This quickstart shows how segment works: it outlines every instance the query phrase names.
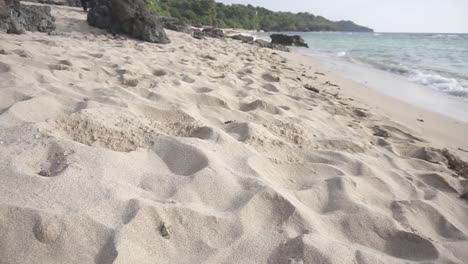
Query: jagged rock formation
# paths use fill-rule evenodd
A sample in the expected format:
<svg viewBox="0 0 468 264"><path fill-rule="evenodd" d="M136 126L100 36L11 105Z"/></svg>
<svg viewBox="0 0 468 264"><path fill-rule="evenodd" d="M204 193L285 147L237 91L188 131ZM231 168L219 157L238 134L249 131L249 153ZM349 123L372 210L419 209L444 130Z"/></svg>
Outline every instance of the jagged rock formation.
<svg viewBox="0 0 468 264"><path fill-rule="evenodd" d="M250 36L247 36L241 35L240 34L238 35L231 36L232 39L239 40L245 43L253 42L254 40L254 38Z"/></svg>
<svg viewBox="0 0 468 264"><path fill-rule="evenodd" d="M27 2L32 2L46 4L53 5L68 6L77 7L81 7L81 3L80 0L27 0Z"/></svg>
<svg viewBox="0 0 468 264"><path fill-rule="evenodd" d="M27 31L52 32L55 28L55 18L50 13L50 8L45 6L39 6L21 5L19 0L0 0L0 31L15 34L21 34Z"/></svg>
<svg viewBox="0 0 468 264"><path fill-rule="evenodd" d="M190 29L188 25L184 23L180 20L176 18L170 17L161 16L159 19L161 22L164 28L167 29L179 32L187 33L191 33L192 30Z"/></svg>
<svg viewBox="0 0 468 264"><path fill-rule="evenodd" d="M192 36L197 39L206 39L206 37L217 38L221 39L225 37L225 35L222 29L214 28L205 28L201 30L197 29L196 29L191 32Z"/></svg>
<svg viewBox="0 0 468 264"><path fill-rule="evenodd" d="M258 46L258 47L274 49L287 52L291 51L289 49L289 48L281 44L277 44L268 42L264 40L258 39L251 44Z"/></svg>
<svg viewBox="0 0 468 264"><path fill-rule="evenodd" d="M87 20L89 25L108 30L113 34L122 33L127 34L135 38L154 43L169 43L170 41L164 31L163 26L158 16L152 13L148 10L146 2L143 0L97 0L95 6L89 11Z"/></svg>
<svg viewBox="0 0 468 264"><path fill-rule="evenodd" d="M270 35L273 44L279 44L287 46L295 46L304 47L308 48L308 45L301 36L297 35L291 36L283 34L273 34L271 35Z"/></svg>
<svg viewBox="0 0 468 264"><path fill-rule="evenodd" d="M204 28L202 31L205 36L215 38L224 38L225 35L224 34L223 30L218 28Z"/></svg>

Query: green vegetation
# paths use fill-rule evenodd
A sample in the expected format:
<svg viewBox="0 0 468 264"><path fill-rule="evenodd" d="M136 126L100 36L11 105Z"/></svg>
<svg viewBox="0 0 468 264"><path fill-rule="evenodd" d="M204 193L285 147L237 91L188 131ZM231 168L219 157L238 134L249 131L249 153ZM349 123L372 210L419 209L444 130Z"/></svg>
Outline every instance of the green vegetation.
<svg viewBox="0 0 468 264"><path fill-rule="evenodd" d="M153 12L157 13L158 15L165 16L170 16L170 14L166 8L165 10L166 6L164 5L162 5L158 3L158 0L148 0L146 1L149 9Z"/></svg>
<svg viewBox="0 0 468 264"><path fill-rule="evenodd" d="M151 10L161 15L175 17L189 24L196 25L206 25L224 28L239 28L255 30L274 31L372 31L372 29L357 25L350 21L341 21L335 22L322 17L307 13L274 12L270 10L260 7L255 7L251 5L242 5L238 4L228 5L217 3L213 0L147 0L149 6Z"/></svg>
<svg viewBox="0 0 468 264"><path fill-rule="evenodd" d="M164 16L168 16L175 17L189 24L198 25L208 25L212 26L216 25L216 4L214 0L146 0L148 4L150 9L160 15Z"/></svg>

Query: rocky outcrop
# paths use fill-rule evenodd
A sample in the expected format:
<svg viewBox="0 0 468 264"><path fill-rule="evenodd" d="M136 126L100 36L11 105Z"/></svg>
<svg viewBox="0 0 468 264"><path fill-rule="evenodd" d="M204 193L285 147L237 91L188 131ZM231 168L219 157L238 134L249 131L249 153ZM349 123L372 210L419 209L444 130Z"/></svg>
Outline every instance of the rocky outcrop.
<svg viewBox="0 0 468 264"><path fill-rule="evenodd" d="M197 29L193 31L192 34L193 38L199 39L201 39L199 40L206 39L204 33L200 30Z"/></svg>
<svg viewBox="0 0 468 264"><path fill-rule="evenodd" d="M241 40L243 44L244 43L250 44L262 48L266 48L278 50L286 52L290 52L289 48L283 45L279 44L274 44L264 40L259 39L255 40L254 39L254 38L250 36L238 35L234 35L236 36L231 36L231 38L237 40Z"/></svg>
<svg viewBox="0 0 468 264"><path fill-rule="evenodd" d="M249 36L241 35L240 34L238 35L231 36L232 39L239 40L245 43L249 43L254 41L254 38L251 36Z"/></svg>
<svg viewBox="0 0 468 264"><path fill-rule="evenodd" d="M283 51L288 52L291 50L285 46L281 44L276 44L268 42L267 41L258 39L259 40L255 40L252 44L262 48L268 48Z"/></svg>
<svg viewBox="0 0 468 264"><path fill-rule="evenodd" d="M167 29L179 32L187 33L191 33L192 30L188 27L188 25L184 23L180 20L176 18L170 17L161 16L159 19L161 22L164 28Z"/></svg>
<svg viewBox="0 0 468 264"><path fill-rule="evenodd" d="M304 47L308 48L308 45L301 36L297 35L291 36L283 34L273 34L271 35L270 36L273 44L279 44L287 46L295 46Z"/></svg>
<svg viewBox="0 0 468 264"><path fill-rule="evenodd" d="M55 28L55 19L50 12L50 7L43 6L21 5L18 0L0 0L0 31L15 34L21 34L27 31L52 32Z"/></svg>
<svg viewBox="0 0 468 264"><path fill-rule="evenodd" d="M113 26L113 21L111 11L111 5L110 0L98 0L95 5L88 13L87 17L87 21L89 25L103 29L111 30Z"/></svg>
<svg viewBox="0 0 468 264"><path fill-rule="evenodd" d="M81 3L80 0L27 0L27 2L32 2L46 4L53 5L68 6L77 7L81 7Z"/></svg>
<svg viewBox="0 0 468 264"><path fill-rule="evenodd" d="M204 28L202 31L205 36L215 38L223 38L225 37L224 33L222 29L214 28Z"/></svg>
<svg viewBox="0 0 468 264"><path fill-rule="evenodd" d="M112 34L124 33L141 40L156 43L169 43L170 41L164 31L163 26L158 16L148 10L145 0L97 0L94 7L88 12L88 24L92 26L109 30Z"/></svg>
<svg viewBox="0 0 468 264"><path fill-rule="evenodd" d="M66 2L68 6L79 7L81 7L81 1L79 0L65 0L65 2Z"/></svg>
<svg viewBox="0 0 468 264"><path fill-rule="evenodd" d="M197 39L206 39L206 37L216 38L220 38L220 39L225 37L224 33L222 29L214 28L205 28L202 30L196 29L191 32L192 36Z"/></svg>

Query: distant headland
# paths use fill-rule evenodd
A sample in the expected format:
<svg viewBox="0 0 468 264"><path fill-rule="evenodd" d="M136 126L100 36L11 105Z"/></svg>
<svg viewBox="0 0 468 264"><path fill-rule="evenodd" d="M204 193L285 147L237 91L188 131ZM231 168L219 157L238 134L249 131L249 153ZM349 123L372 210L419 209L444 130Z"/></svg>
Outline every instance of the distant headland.
<svg viewBox="0 0 468 264"><path fill-rule="evenodd" d="M364 26L358 25L351 21L332 21L321 16L317 16L306 12L295 13L287 12L275 12L262 7L255 7L251 5L234 4L230 5L226 5L222 3L218 3L213 0L201 0L197 1L185 0L149 0L150 7L160 15L176 17L189 24L196 25L206 25L224 28L235 28L253 30L261 30L269 32L274 31L298 31L302 32L319 31L335 31L358 32L373 32L373 29Z"/></svg>

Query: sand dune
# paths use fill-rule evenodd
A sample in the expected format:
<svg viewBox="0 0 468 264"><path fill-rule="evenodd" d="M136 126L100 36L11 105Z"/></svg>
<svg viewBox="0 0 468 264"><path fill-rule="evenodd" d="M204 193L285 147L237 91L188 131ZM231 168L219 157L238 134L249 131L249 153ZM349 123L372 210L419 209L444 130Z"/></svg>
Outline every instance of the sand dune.
<svg viewBox="0 0 468 264"><path fill-rule="evenodd" d="M109 35L86 25L85 16L78 8L52 7L61 34L56 36L34 33L22 35L0 35L0 226L0 263L387 263L468 263L468 203L459 196L465 192L466 180L448 168L447 161L431 138L393 121L346 95L347 83L342 81L336 86L334 77L314 66L293 60L290 54L255 47L231 40L196 40L189 35L168 31L172 44L157 45Z"/></svg>

